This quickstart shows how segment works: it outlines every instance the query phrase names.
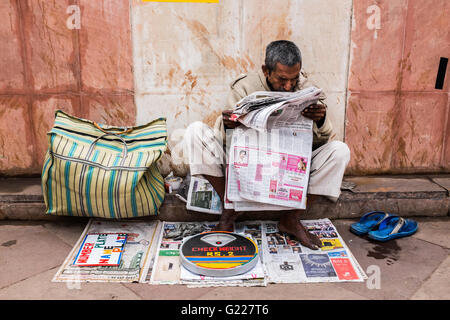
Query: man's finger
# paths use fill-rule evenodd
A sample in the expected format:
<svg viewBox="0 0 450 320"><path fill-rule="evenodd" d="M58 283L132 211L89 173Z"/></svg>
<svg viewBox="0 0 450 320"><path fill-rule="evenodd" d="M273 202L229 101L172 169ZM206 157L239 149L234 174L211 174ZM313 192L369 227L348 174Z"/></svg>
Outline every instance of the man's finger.
<svg viewBox="0 0 450 320"><path fill-rule="evenodd" d="M326 112L326 109L324 108L308 108L303 111L310 112Z"/></svg>
<svg viewBox="0 0 450 320"><path fill-rule="evenodd" d="M325 113L323 112L306 112L302 113L303 116L312 117L321 117L325 116Z"/></svg>

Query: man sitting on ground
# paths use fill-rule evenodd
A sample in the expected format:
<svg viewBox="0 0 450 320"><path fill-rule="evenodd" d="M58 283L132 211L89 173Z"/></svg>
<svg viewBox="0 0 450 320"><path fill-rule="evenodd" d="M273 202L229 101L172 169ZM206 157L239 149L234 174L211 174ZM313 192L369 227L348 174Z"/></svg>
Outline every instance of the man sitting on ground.
<svg viewBox="0 0 450 320"><path fill-rule="evenodd" d="M309 86L301 74L302 61L300 49L292 42L284 40L271 42L266 49L265 63L259 72L241 75L231 83L231 89L227 103L227 108L217 120L213 129L201 122L194 122L187 129L184 139L184 153L189 162L191 175L202 175L209 181L224 203L225 183L225 178L224 174L226 161L223 141L226 129L234 129L239 123L230 121L230 114L238 101L256 91L273 91L294 92ZM332 141L333 131L331 123L327 114L327 106L322 101L305 109L301 114L314 121L313 128L313 144L308 191L308 199L307 204L309 209L317 196L324 196L335 202L340 194L340 189L345 169L350 159L350 151L346 144L340 141ZM306 230L300 222L300 217L305 217L305 210L295 209L284 211L279 223L279 230L294 236L299 240L301 244L312 249L318 249L321 245L319 238ZM224 209L216 230L227 231L233 231L233 224L239 214L231 209Z"/></svg>

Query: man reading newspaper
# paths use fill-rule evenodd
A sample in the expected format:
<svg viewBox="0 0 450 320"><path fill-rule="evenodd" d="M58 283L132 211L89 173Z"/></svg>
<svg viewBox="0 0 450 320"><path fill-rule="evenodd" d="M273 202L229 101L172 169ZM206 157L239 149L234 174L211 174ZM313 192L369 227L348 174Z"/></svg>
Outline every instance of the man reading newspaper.
<svg viewBox="0 0 450 320"><path fill-rule="evenodd" d="M202 175L209 181L224 203L225 185L225 173L226 163L224 145L225 130L233 129L241 123L230 120L233 109L238 101L254 92L261 91L295 92L309 86L301 73L302 61L300 49L292 42L281 40L270 43L266 49L265 63L259 72L241 75L231 83L231 90L227 103L227 108L217 120L213 129L201 122L194 122L188 127L184 138L187 151L191 175ZM334 135L331 123L327 114L327 106L322 100L315 104L311 105L302 111L303 116L313 120L313 137L312 154L308 190L308 208L310 208L317 196L324 196L335 202L340 194L340 188L345 169L350 159L350 151L345 143L333 140ZM317 250L321 245L319 238L306 230L300 222L300 217L304 216L306 210L296 209L283 212L279 225L279 230L294 236L305 246ZM232 209L224 209L216 229L223 231L232 231L234 222L239 214Z"/></svg>

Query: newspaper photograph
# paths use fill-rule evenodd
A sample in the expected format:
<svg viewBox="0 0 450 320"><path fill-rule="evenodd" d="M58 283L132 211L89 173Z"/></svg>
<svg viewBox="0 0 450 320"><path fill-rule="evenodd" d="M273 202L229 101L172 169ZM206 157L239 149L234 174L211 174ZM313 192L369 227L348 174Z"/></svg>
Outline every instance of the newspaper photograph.
<svg viewBox="0 0 450 320"><path fill-rule="evenodd" d="M268 276L268 281L275 283L329 282L336 282L349 281L362 282L367 276L352 255L350 251L332 223L329 219L320 219L316 220L302 220L301 222L307 230L317 235L324 245L320 250L313 250L303 246L294 238L278 230L278 224L275 222L263 222L263 239L264 263Z"/></svg>
<svg viewBox="0 0 450 320"><path fill-rule="evenodd" d="M189 210L208 213L213 214L221 214L223 209L222 208L222 203L219 196L210 183L205 179L201 177L195 176L190 177L190 182L186 207Z"/></svg>
<svg viewBox="0 0 450 320"><path fill-rule="evenodd" d="M160 221L110 221L90 219L80 237L68 256L51 281L56 282L144 282L148 281L152 271L151 269L156 251L156 244L161 225ZM74 265L75 260L85 239L88 234L126 234L126 241L123 246L123 252L121 252L120 262L118 266L78 266Z"/></svg>

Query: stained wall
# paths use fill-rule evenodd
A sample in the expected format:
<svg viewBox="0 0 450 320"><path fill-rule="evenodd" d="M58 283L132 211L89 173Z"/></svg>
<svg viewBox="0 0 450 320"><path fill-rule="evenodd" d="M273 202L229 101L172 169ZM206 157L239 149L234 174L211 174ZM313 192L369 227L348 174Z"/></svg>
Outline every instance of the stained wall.
<svg viewBox="0 0 450 320"><path fill-rule="evenodd" d="M46 133L52 125L55 109L61 109L78 116L104 123L123 125L141 124L160 116L166 117L170 133L184 128L191 122L199 120L212 125L224 105L231 81L241 73L259 69L263 62L265 46L272 40L289 39L298 44L303 53L303 70L311 81L326 91L330 115L336 130L336 138L347 142L353 155L346 174L410 173L417 172L450 172L450 154L449 88L447 76L442 90L434 88L439 58L449 56L449 0L283 0L248 0L221 0L217 3L144 3L139 0L4 0L0 4L0 175L39 174L47 144ZM79 7L79 20L71 8Z"/></svg>
<svg viewBox="0 0 450 320"><path fill-rule="evenodd" d="M280 0L221 0L219 4L197 3L162 3L133 0L132 13L137 123L143 123L155 117L163 115L167 117L169 130L186 127L189 123L199 120L211 125L224 108L230 82L240 74L259 70L263 63L266 45L273 40L288 39L297 43L302 52L304 71L311 82L324 89L327 95L331 118L336 125L337 138L343 140L348 63L351 11L352 4L350 0L331 1L327 0L286 0L280 5Z"/></svg>
<svg viewBox="0 0 450 320"><path fill-rule="evenodd" d="M55 110L60 109L80 117L87 118L95 121L120 125L131 125L135 123L136 112L134 102L133 69L131 39L131 26L129 22L129 1L113 0L96 1L82 0L5 0L0 3L0 175L40 174L47 144L47 133L53 124ZM74 5L79 8L79 18L72 9Z"/></svg>
<svg viewBox="0 0 450 320"><path fill-rule="evenodd" d="M450 154L449 87L448 70L442 89L435 89L438 68L441 57L449 57L450 49L449 19L450 13L450 2L446 0L397 0L385 1L359 0L353 2L353 20L350 46L351 50L345 138L351 149L352 157L347 174L407 173L426 172L450 172Z"/></svg>

